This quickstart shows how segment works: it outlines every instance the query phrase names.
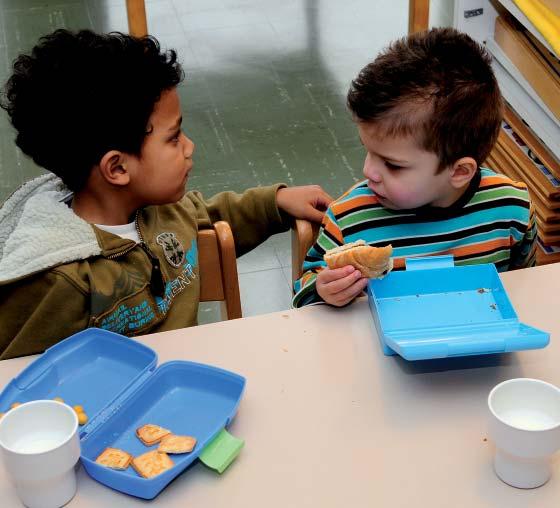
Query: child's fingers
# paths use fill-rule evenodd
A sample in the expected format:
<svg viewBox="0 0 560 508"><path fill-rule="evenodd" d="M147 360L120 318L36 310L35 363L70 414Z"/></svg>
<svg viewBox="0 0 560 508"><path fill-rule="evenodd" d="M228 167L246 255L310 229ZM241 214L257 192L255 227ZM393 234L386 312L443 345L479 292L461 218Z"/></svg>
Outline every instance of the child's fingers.
<svg viewBox="0 0 560 508"><path fill-rule="evenodd" d="M333 198L326 192L322 189L321 190L319 196L318 195L315 207L321 209L325 210L328 206L333 200Z"/></svg>
<svg viewBox="0 0 560 508"><path fill-rule="evenodd" d="M367 285L368 279L366 278L362 278L344 290L337 293L331 298L331 304L338 306L343 306L347 304L353 300L362 293Z"/></svg>
<svg viewBox="0 0 560 508"><path fill-rule="evenodd" d="M307 217L310 221L318 223L321 223L325 212L320 210L319 210L311 205L309 205L307 209Z"/></svg>
<svg viewBox="0 0 560 508"><path fill-rule="evenodd" d="M330 282L325 285L325 289L329 294L334 295L341 292L346 290L362 278L362 276L359 270L354 270L352 273L336 280Z"/></svg>
<svg viewBox="0 0 560 508"><path fill-rule="evenodd" d="M350 265L341 268L333 269L326 268L319 272L317 279L319 283L326 284L340 279L356 271L354 267Z"/></svg>
<svg viewBox="0 0 560 508"><path fill-rule="evenodd" d="M329 204L333 201L332 197L322 189L323 188L318 187L315 192L315 196L313 200L308 206L307 212L309 219L315 222L321 222L323 218L324 214L327 209Z"/></svg>

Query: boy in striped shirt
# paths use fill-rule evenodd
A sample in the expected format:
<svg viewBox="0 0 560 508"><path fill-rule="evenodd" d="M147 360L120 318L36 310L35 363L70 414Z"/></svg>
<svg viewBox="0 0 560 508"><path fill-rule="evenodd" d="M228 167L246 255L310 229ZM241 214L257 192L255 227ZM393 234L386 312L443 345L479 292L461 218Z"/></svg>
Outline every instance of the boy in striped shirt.
<svg viewBox="0 0 560 508"><path fill-rule="evenodd" d="M361 294L368 282L351 266L329 270L322 258L326 250L361 239L370 245L378 247L393 245L394 269L403 269L405 257L452 254L456 264L494 263L500 271L533 266L535 261L536 226L526 185L481 167L497 139L502 119L502 100L498 85L491 68L491 58L485 49L467 36L453 29L445 28L416 34L394 42L361 71L350 87L347 102L355 120L366 154L363 171L365 178L328 207L316 242L305 257L303 277L295 283L294 308L319 301L342 307Z"/></svg>

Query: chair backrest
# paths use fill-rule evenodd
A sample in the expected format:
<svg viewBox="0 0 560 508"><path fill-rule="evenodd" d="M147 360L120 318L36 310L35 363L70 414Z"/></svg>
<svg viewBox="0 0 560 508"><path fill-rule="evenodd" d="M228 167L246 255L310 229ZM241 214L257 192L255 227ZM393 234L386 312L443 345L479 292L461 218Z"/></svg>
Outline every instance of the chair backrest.
<svg viewBox="0 0 560 508"><path fill-rule="evenodd" d="M315 241L318 235L320 224L316 223L312 223L306 220L301 219L297 219L292 230L292 282L294 282L302 276L302 267L307 253Z"/></svg>
<svg viewBox="0 0 560 508"><path fill-rule="evenodd" d="M213 224L213 229L202 230L198 231L198 248L200 283L200 302L217 301L222 302L222 313L229 320L243 317L242 316L235 248L232 232L228 222L220 221Z"/></svg>

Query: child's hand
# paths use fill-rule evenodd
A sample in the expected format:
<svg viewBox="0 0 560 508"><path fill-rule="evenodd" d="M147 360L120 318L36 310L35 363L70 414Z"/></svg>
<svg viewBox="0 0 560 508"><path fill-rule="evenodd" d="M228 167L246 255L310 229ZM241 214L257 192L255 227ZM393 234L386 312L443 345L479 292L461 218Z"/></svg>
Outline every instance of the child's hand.
<svg viewBox="0 0 560 508"><path fill-rule="evenodd" d="M290 215L296 218L309 220L315 222L321 222L325 211L330 203L333 199L318 185L305 186L282 188L278 190L276 198L278 207Z"/></svg>
<svg viewBox="0 0 560 508"><path fill-rule="evenodd" d="M362 276L360 271L349 265L342 268L332 269L326 268L317 274L316 285L317 292L326 303L336 306L344 306L360 295L367 285L368 279Z"/></svg>

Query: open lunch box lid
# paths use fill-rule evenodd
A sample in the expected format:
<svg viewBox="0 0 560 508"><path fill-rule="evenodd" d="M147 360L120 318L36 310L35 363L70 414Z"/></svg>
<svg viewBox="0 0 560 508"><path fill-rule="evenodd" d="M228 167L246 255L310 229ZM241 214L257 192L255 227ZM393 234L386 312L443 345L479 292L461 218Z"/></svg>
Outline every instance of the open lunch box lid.
<svg viewBox="0 0 560 508"><path fill-rule="evenodd" d="M457 356L476 355L542 348L549 344L549 334L520 322L505 290L494 264L455 266L452 255L406 259L406 271L392 271L384 279L370 279L367 289L369 304L384 353L388 355L398 354L408 360L430 359Z"/></svg>
<svg viewBox="0 0 560 508"><path fill-rule="evenodd" d="M12 403L60 397L69 405L82 405L90 420L79 429L82 463L90 476L113 489L142 498L151 499L197 458L203 450L235 416L245 385L245 378L231 372L207 365L184 361L167 362L157 367L157 355L152 349L130 338L97 328L90 328L71 336L48 349L9 383L0 394L0 412L6 412ZM142 478L130 467L124 471L113 470L96 463L95 459L107 447L120 448L133 456L137 456L157 448L157 444L148 448L136 436L136 429L147 423L161 426L178 435L190 435L198 440L192 453L169 455L176 465L151 479Z"/></svg>

